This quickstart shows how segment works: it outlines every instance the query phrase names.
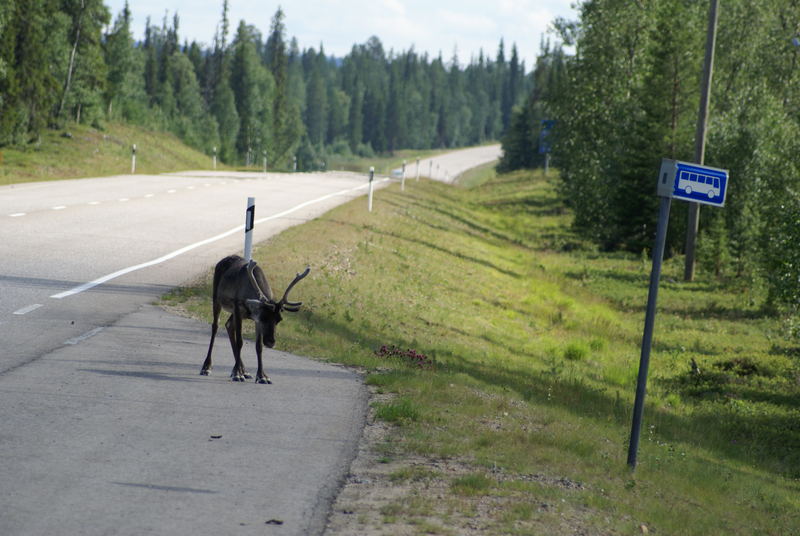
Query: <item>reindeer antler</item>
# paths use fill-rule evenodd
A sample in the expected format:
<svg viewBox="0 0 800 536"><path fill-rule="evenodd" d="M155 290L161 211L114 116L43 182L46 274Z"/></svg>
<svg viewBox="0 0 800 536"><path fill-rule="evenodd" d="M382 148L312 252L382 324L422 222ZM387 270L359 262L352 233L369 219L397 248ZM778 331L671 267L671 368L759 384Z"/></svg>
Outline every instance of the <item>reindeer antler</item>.
<svg viewBox="0 0 800 536"><path fill-rule="evenodd" d="M288 295L291 290L297 283L308 275L310 271L310 266L307 266L303 273L297 273L293 281L289 284L282 297L277 304L282 309L293 312L297 312L302 302L287 302Z"/></svg>
<svg viewBox="0 0 800 536"><path fill-rule="evenodd" d="M275 305L274 301L266 296L260 287L254 275L254 268L256 267L256 263L254 260L250 260L247 266L247 270L250 281L253 286L257 291L259 293L260 299L263 302Z"/></svg>

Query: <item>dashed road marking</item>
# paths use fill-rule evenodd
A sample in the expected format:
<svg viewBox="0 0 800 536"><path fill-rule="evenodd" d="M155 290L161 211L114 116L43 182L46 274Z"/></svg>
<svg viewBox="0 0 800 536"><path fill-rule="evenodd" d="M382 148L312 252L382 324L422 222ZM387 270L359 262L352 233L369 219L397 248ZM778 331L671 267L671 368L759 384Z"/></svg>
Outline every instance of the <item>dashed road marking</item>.
<svg viewBox="0 0 800 536"><path fill-rule="evenodd" d="M33 311L43 306L42 304L33 304L26 307L25 307L13 312L14 315L24 315Z"/></svg>
<svg viewBox="0 0 800 536"><path fill-rule="evenodd" d="M18 213L14 213L9 215L9 217L15 218L17 217L21 217L26 215L26 213L22 212Z"/></svg>
<svg viewBox="0 0 800 536"><path fill-rule="evenodd" d="M99 327L91 330L83 334L73 338L67 340L64 344L69 345L76 345L92 337L101 332L105 328Z"/></svg>
<svg viewBox="0 0 800 536"><path fill-rule="evenodd" d="M54 206L53 205L52 210L62 210L68 208L64 205L59 205L58 206Z"/></svg>

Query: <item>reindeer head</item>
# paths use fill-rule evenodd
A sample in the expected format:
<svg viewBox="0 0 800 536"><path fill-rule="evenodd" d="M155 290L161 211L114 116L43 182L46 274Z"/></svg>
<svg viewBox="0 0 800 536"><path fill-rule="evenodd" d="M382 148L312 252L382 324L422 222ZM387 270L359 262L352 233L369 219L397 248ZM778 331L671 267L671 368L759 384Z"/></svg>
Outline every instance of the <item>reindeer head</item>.
<svg viewBox="0 0 800 536"><path fill-rule="evenodd" d="M275 344L275 328L282 319L281 313L285 311L292 312L298 312L302 302L289 302L287 298L290 291L296 283L308 275L311 267L306 267L305 271L297 274L285 291L282 298L278 301L264 294L254 274L256 263L251 260L247 268L249 278L253 287L258 293L258 299L246 299L246 305L250 313L251 318L256 322L257 329L262 335L263 344L269 348L273 348Z"/></svg>

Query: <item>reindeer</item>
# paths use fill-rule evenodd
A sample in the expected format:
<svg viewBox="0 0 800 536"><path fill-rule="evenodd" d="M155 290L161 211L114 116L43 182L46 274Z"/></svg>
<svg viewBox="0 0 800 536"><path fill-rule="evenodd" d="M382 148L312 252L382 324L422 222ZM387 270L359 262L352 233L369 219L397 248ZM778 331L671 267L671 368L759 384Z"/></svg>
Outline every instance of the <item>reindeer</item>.
<svg viewBox="0 0 800 536"><path fill-rule="evenodd" d="M311 267L307 267L303 273L298 273L288 287L279 301L275 301L270 287L261 268L252 259L248 262L237 254L225 258L218 262L215 268L213 282L213 319L210 343L207 356L200 371L200 375L208 375L212 365L211 356L221 310L232 313L225 325L230 340L235 362L231 375L232 381L241 381L252 378L245 370L241 357L241 349L243 345L242 330L242 319L249 318L255 322L256 332L256 350L258 365L255 382L268 385L272 382L263 370L262 363L262 344L273 349L275 342L275 327L282 319L282 311L297 312L302 302L288 302L287 296L296 283L308 275Z"/></svg>

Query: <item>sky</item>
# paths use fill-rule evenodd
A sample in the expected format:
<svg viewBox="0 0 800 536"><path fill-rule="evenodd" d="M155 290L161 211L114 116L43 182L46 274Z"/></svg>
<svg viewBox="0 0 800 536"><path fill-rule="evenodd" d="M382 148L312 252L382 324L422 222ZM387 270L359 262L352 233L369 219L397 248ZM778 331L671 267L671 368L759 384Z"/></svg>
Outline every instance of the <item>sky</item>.
<svg viewBox="0 0 800 536"><path fill-rule="evenodd" d="M323 45L326 54L341 57L347 54L354 44L361 44L374 35L380 38L385 50L403 51L412 48L420 53L427 52L432 58L440 54L448 62L456 51L461 64L466 64L482 50L486 56L495 58L501 37L505 41L506 59L510 58L512 44L516 44L520 58L530 71L539 50L542 35L554 39L554 35L547 32L556 16L574 20L578 16L572 6L577 0L286 0L229 0L229 18L233 35L241 19L254 26L266 37L269 31L271 20L279 5L284 10L287 40L296 37L301 49ZM143 38L146 19L150 17L151 23L160 26L166 13L170 25L175 12L179 14L179 35L181 42L192 41L211 45L222 11L223 0L128 0L133 17L132 30L136 41ZM126 0L105 0L114 21L123 7Z"/></svg>

